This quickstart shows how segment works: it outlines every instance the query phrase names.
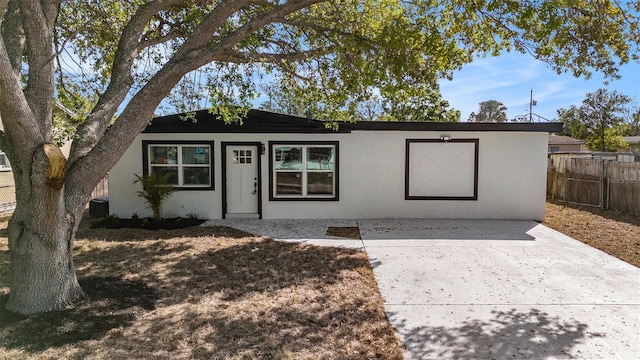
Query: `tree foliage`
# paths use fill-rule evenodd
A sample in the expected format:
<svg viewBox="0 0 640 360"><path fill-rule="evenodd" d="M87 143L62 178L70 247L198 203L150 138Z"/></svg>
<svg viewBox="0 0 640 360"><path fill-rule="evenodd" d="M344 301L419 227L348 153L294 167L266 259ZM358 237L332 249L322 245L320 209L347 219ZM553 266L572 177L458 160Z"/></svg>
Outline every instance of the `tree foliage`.
<svg viewBox="0 0 640 360"><path fill-rule="evenodd" d="M477 114L471 114L468 121L483 122L507 122L507 116L506 112L507 108L503 103L496 100L488 100L479 103L479 110Z"/></svg>
<svg viewBox="0 0 640 360"><path fill-rule="evenodd" d="M626 136L640 136L640 109L636 107L632 115L631 116L631 121L623 127L623 135Z"/></svg>
<svg viewBox="0 0 640 360"><path fill-rule="evenodd" d="M632 131L634 127L634 120L631 110L632 98L614 91L609 91L605 89L600 89L593 93L588 93L580 106L573 105L566 109L562 108L557 111L559 119L564 122L564 133L575 138L585 140L587 147L593 151L615 151L626 144L621 137Z"/></svg>
<svg viewBox="0 0 640 360"><path fill-rule="evenodd" d="M395 119L411 118L418 108L430 118L439 117L443 108L436 82L477 57L512 50L529 53L559 72L566 71L586 77L596 70L611 78L617 78L619 65L637 59L639 34L638 21L639 1L620 2L611 0L540 1L494 0L470 1L318 0L102 0L7 0L0 2L0 114L4 129L0 134L0 146L11 160L16 188L17 206L8 228L11 261L9 309L25 314L63 308L82 295L74 271L72 251L75 232L92 189L109 171L151 119L159 104L166 98L184 102L185 96L209 98L213 110L225 121L239 120L262 82L274 77L290 85L290 90L326 105L331 117L353 119L364 104L380 96ZM65 136L73 140L68 159L52 144L56 139L54 121L69 127ZM53 105L55 99L75 116L61 117ZM201 79L190 75L200 68L205 76Z"/></svg>
<svg viewBox="0 0 640 360"><path fill-rule="evenodd" d="M294 85L290 86L286 80L282 80L267 89L268 100L259 105L261 109L304 117L329 121L340 120L347 121L351 120L368 121L400 121L404 122L417 121L456 122L460 121L460 112L451 108L448 102L440 97L437 85L431 86L416 86L402 90L398 89L386 92L380 91L359 102L353 104L353 109L336 107L332 105L319 102L317 98Z"/></svg>

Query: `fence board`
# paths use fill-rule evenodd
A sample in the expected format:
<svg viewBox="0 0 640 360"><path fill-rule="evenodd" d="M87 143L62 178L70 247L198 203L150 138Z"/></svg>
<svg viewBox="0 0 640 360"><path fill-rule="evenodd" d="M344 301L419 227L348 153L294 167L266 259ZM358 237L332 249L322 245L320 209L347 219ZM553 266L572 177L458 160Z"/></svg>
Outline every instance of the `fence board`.
<svg viewBox="0 0 640 360"><path fill-rule="evenodd" d="M15 188L13 181L12 172L0 172L0 213L14 210L16 205ZM108 175L101 180L92 192L90 199L101 197L108 197Z"/></svg>
<svg viewBox="0 0 640 360"><path fill-rule="evenodd" d="M596 158L582 157L571 157L564 153L562 157L551 155L548 161L547 186L547 196L551 199L583 204L599 206L629 214L640 216L640 162L630 162L624 163Z"/></svg>

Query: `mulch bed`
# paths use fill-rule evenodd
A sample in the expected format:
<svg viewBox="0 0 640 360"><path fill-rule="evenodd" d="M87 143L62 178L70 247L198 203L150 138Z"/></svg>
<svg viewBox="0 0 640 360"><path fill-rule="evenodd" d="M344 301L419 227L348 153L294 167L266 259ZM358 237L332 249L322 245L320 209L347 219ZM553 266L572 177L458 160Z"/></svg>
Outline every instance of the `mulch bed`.
<svg viewBox="0 0 640 360"><path fill-rule="evenodd" d="M327 236L333 236L360 240L361 238L359 227L328 227L326 233Z"/></svg>
<svg viewBox="0 0 640 360"><path fill-rule="evenodd" d="M152 218L137 218L123 219L111 216L104 219L93 222L90 228L101 228L116 229L129 228L155 230L162 229L168 230L175 229L181 229L202 224L205 220L194 218L184 218L180 217L172 218L164 218L159 221L156 221Z"/></svg>

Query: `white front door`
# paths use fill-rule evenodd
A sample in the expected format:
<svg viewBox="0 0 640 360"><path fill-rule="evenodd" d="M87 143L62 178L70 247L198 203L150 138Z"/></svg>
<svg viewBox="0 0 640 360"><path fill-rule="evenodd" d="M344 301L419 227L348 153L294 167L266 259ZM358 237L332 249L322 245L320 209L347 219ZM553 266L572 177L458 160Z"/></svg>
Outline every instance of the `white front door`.
<svg viewBox="0 0 640 360"><path fill-rule="evenodd" d="M227 206L226 217L254 215L258 216L259 187L258 174L258 156L260 156L257 146L249 145L228 145L226 148L226 198Z"/></svg>

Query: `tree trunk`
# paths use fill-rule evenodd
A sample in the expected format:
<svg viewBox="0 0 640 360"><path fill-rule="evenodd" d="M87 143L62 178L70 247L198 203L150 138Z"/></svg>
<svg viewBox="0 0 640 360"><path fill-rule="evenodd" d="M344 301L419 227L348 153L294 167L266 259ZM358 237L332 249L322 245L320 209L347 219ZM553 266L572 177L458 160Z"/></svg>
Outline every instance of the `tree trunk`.
<svg viewBox="0 0 640 360"><path fill-rule="evenodd" d="M45 209L27 205L27 209L17 209L9 223L8 229L10 256L10 296L6 306L7 310L24 314L30 314L65 309L84 294L76 278L73 257L73 244L77 227L75 216L68 214L48 214ZM52 215L58 220L51 223L54 227L49 234L43 234L33 231L39 227L36 223Z"/></svg>
<svg viewBox="0 0 640 360"><path fill-rule="evenodd" d="M33 156L29 174L24 174L17 170L14 174L17 206L8 226L8 232L10 256L10 293L6 308L11 311L23 314L30 314L64 309L84 295L76 278L73 257L73 245L77 229L84 207L79 205L69 206L70 203L79 204L84 202L65 198L65 186L66 160L58 148L51 144L44 144ZM74 197L83 196L74 193Z"/></svg>

